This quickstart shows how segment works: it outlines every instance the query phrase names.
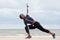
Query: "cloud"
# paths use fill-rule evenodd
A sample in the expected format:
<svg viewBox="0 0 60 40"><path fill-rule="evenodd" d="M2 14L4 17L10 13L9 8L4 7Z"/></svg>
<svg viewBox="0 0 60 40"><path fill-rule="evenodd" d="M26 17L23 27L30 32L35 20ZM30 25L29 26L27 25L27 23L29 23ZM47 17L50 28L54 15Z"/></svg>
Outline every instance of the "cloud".
<svg viewBox="0 0 60 40"><path fill-rule="evenodd" d="M23 29L25 27L23 25L17 24L0 24L0 29Z"/></svg>
<svg viewBox="0 0 60 40"><path fill-rule="evenodd" d="M0 0L0 8L9 8L10 7L15 8L13 6L17 7L16 6L18 5L16 1L12 0Z"/></svg>
<svg viewBox="0 0 60 40"><path fill-rule="evenodd" d="M60 0L0 0L0 23L6 23L6 22L11 24L11 23L17 23L17 24L19 23L19 24L23 24L22 21L19 19L19 17L18 17L20 13L23 13L26 14L26 7L25 4L27 2L29 3L29 15L38 21L41 22L42 24L60 24ZM10 23L10 22L12 22Z"/></svg>
<svg viewBox="0 0 60 40"><path fill-rule="evenodd" d="M13 9L5 8L1 8L0 11L0 23L17 23L19 21L17 21L19 17L18 9Z"/></svg>
<svg viewBox="0 0 60 40"><path fill-rule="evenodd" d="M46 25L48 24L43 24L42 26L47 29L60 29L60 25L59 25L55 24L57 25L50 24Z"/></svg>
<svg viewBox="0 0 60 40"><path fill-rule="evenodd" d="M0 8L10 8L14 9L12 8L16 9L20 9L25 6L24 2L25 4L24 0L0 0Z"/></svg>
<svg viewBox="0 0 60 40"><path fill-rule="evenodd" d="M18 9L11 9L7 8L4 8L0 9L0 17L7 17L11 18L15 17L18 12ZM14 16L14 14L15 14L15 15Z"/></svg>
<svg viewBox="0 0 60 40"><path fill-rule="evenodd" d="M57 10L55 11L59 10L60 12L60 0L30 0L31 10L33 11L46 10Z"/></svg>

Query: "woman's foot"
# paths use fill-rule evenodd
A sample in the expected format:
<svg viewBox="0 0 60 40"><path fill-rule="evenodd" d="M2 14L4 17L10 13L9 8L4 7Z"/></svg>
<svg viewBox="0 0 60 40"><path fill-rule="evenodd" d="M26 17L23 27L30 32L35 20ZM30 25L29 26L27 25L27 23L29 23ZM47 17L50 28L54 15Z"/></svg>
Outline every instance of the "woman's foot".
<svg viewBox="0 0 60 40"><path fill-rule="evenodd" d="M53 39L55 39L55 33L51 36L53 36Z"/></svg>
<svg viewBox="0 0 60 40"><path fill-rule="evenodd" d="M49 34L51 34L54 40L55 38L55 33L49 32Z"/></svg>
<svg viewBox="0 0 60 40"><path fill-rule="evenodd" d="M27 36L26 39L30 39L31 37L32 36Z"/></svg>

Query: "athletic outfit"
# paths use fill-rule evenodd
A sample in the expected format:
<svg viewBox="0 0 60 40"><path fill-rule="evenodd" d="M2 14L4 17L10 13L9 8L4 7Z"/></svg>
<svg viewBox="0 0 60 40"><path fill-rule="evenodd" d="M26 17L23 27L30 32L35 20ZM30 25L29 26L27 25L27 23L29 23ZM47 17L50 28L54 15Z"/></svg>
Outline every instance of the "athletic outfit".
<svg viewBox="0 0 60 40"><path fill-rule="evenodd" d="M36 28L44 32L49 33L50 31L46 29L45 29L41 26L39 22L36 21L33 25L32 23L33 19L28 15L26 15L26 18L27 19L23 20L25 25L25 29L27 33L29 33L29 29L35 29ZM28 25L29 24L31 25Z"/></svg>

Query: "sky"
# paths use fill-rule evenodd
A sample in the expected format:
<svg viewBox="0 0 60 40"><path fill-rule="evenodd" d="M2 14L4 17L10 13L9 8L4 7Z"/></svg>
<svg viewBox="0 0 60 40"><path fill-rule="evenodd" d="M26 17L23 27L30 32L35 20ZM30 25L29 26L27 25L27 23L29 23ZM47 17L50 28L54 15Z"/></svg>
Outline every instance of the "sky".
<svg viewBox="0 0 60 40"><path fill-rule="evenodd" d="M60 29L59 25L60 27L60 0L0 0L0 29L17 29L24 28L24 24L22 20L19 18L19 14L22 13L26 15L26 4L28 1L29 9L29 14L32 18L40 23L44 28L51 29Z"/></svg>

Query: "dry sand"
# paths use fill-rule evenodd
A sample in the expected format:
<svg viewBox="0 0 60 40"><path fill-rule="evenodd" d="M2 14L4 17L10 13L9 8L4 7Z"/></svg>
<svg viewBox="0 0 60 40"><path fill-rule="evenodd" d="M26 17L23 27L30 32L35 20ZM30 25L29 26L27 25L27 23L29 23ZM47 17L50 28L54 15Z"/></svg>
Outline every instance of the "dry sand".
<svg viewBox="0 0 60 40"><path fill-rule="evenodd" d="M25 39L25 36L21 35L16 35L18 36L0 36L0 40L60 40L60 36L56 36L56 39L53 39L52 36L31 36L33 37L29 39Z"/></svg>

